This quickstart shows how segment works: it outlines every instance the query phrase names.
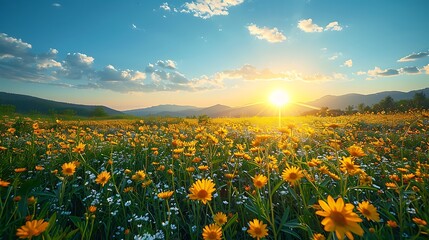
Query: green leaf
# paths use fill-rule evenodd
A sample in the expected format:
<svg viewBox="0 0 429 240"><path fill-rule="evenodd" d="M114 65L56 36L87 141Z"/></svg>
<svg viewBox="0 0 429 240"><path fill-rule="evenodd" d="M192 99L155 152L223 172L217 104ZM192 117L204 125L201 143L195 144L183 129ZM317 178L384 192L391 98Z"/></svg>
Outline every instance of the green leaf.
<svg viewBox="0 0 429 240"><path fill-rule="evenodd" d="M228 221L224 227L223 229L224 229L225 232L233 223L235 223L238 218L238 213L235 213Z"/></svg>

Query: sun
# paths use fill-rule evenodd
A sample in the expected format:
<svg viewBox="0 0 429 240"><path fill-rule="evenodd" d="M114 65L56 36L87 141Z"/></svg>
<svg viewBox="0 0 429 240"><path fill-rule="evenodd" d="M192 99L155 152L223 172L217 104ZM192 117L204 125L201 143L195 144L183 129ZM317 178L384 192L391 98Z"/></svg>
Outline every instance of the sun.
<svg viewBox="0 0 429 240"><path fill-rule="evenodd" d="M290 101L290 97L289 97L288 93L281 89L277 89L270 94L269 99L272 104L277 106L280 107L285 105Z"/></svg>

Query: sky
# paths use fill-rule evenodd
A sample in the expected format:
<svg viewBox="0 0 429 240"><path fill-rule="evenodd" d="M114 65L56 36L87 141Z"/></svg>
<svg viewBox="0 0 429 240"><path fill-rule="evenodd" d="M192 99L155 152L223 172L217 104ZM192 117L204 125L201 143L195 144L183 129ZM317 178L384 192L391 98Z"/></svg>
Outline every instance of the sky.
<svg viewBox="0 0 429 240"><path fill-rule="evenodd" d="M0 91L34 96L51 100L82 104L103 105L119 110L126 110L166 104L189 105L200 107L222 104L234 107L267 101L270 92L276 89L283 89L289 93L291 101L298 102L311 101L326 95L341 95L351 93L369 94L384 91L409 91L429 87L429 1L425 0L333 0L329 1L315 0L128 0L121 1L105 0L80 0L46 1L0 0Z"/></svg>

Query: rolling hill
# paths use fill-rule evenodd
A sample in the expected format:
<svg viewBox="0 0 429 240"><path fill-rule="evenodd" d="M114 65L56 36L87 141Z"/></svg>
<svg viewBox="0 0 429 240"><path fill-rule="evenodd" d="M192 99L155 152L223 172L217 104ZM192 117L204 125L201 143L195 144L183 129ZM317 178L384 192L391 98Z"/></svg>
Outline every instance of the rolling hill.
<svg viewBox="0 0 429 240"><path fill-rule="evenodd" d="M104 106L83 105L53 101L25 95L0 92L0 105L11 105L15 106L15 112L25 114L35 113L40 114L49 115L54 113L61 114L69 114L79 116L85 116L106 115L110 116L117 115L124 115L124 113Z"/></svg>
<svg viewBox="0 0 429 240"><path fill-rule="evenodd" d="M130 115L142 117L147 116L160 116L183 117L206 115L210 117L242 117L265 116L276 116L279 114L278 109L268 104L262 103L236 107L231 107L219 104L204 108L192 106L170 105L161 105L138 109L128 110L122 112L103 106L82 105L69 103L58 102L30 96L0 92L0 105L14 105L16 112L25 114L32 113L49 114L56 113L60 114L71 113L78 116L93 116L97 111L101 111L108 115ZM361 103L368 106L372 106L389 95L396 101L407 99L412 99L416 93L422 92L429 97L429 88L407 92L393 91L388 91L365 95L352 93L338 96L328 95L313 101L302 103L293 103L284 107L281 114L290 116L299 115L305 112L323 107L327 107L330 109L338 109L343 110L352 105L355 107Z"/></svg>
<svg viewBox="0 0 429 240"><path fill-rule="evenodd" d="M360 94L350 94L342 95L338 96L328 95L316 100L306 103L306 104L317 107L327 107L331 109L339 109L344 110L347 106L352 105L356 106L361 103L362 103L368 106L371 106L379 102L385 97L390 96L396 101L407 99L412 99L416 93L423 92L429 98L429 87L424 89L416 90L408 92L392 91L387 91L371 94L366 95Z"/></svg>

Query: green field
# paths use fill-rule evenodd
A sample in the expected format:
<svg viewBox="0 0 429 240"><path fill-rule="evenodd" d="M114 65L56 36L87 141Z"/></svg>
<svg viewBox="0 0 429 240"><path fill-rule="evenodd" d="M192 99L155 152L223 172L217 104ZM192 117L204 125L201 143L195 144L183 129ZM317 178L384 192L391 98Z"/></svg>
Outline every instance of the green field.
<svg viewBox="0 0 429 240"><path fill-rule="evenodd" d="M158 118L139 120L96 120L68 121L25 118L21 116L4 116L0 123L0 235L5 239L27 238L40 239L285 239L336 239L340 238L373 239L427 239L429 215L429 163L428 159L429 139L429 119L426 113L412 112L407 114L385 115L358 115L339 117L305 117L283 118L279 127L277 118L263 118L209 119L204 123L196 119Z"/></svg>

